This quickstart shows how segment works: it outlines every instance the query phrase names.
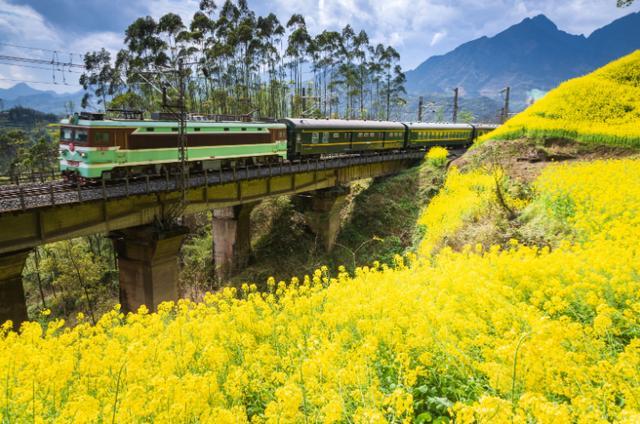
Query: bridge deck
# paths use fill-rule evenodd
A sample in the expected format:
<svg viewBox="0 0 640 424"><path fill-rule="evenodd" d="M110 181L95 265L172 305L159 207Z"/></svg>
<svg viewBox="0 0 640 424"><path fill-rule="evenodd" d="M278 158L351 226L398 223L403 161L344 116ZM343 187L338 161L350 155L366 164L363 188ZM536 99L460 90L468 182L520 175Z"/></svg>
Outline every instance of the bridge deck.
<svg viewBox="0 0 640 424"><path fill-rule="evenodd" d="M179 187L179 176L131 180L111 185L85 186L55 186L61 182L53 182L20 188L13 187L0 190L0 254L33 247L44 243L102 232L106 232L150 223L167 214L189 214L216 208L241 204L272 196L296 193L326 188L358 179L394 174L410 166L425 155L423 151L404 151L287 163L270 166L242 168L230 171L193 175L188 179L187 201L185 209L181 210L181 191Z"/></svg>
<svg viewBox="0 0 640 424"><path fill-rule="evenodd" d="M98 200L108 200L135 195L175 191L179 189L180 179L178 175L139 177L106 184L78 185L61 181L51 181L38 184L30 184L19 186L8 186L0 187L0 214L13 211L23 211L38 208L72 204ZM418 159L424 156L424 151L405 151L353 156L338 157L320 160L311 160L296 162L285 162L268 166L252 166L217 172L211 171L190 176L188 180L188 188L216 185L242 180L248 180L283 175L343 168L356 165L369 164L390 161Z"/></svg>

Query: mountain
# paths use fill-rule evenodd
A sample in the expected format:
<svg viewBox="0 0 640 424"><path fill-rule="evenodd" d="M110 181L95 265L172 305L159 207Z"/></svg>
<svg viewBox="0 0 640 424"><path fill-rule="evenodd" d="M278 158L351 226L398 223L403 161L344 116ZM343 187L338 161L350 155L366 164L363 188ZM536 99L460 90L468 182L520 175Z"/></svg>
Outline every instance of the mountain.
<svg viewBox="0 0 640 424"><path fill-rule="evenodd" d="M2 108L9 109L19 106L27 108L35 109L42 112L61 115L66 113L65 104L70 101L74 103L76 110L79 108L83 93L82 91L71 93L58 93L49 90L45 91L36 89L24 83L20 83L8 89L0 89L0 99L2 104Z"/></svg>
<svg viewBox="0 0 640 424"><path fill-rule="evenodd" d="M43 92L33 88L25 83L19 83L10 88L6 89L0 89L0 98L5 101L10 100L14 100L20 97L43 93ZM56 94L52 91L48 91L45 93Z"/></svg>
<svg viewBox="0 0 640 424"><path fill-rule="evenodd" d="M465 96L484 96L495 97L504 86L510 86L513 100L516 105L524 105L529 92L533 90L547 91L565 80L588 73L614 59L640 48L640 12L625 16L594 32L588 37L572 34L559 30L555 24L544 15L528 18L492 37L482 37L464 44L444 55L429 58L414 70L407 72L407 91L414 95L437 93L450 93L453 87L459 86Z"/></svg>

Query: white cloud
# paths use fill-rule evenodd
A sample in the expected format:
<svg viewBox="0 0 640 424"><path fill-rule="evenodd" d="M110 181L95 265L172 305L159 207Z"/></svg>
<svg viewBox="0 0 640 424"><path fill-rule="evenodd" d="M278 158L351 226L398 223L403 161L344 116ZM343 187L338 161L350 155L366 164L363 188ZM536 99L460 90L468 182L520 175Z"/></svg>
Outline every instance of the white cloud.
<svg viewBox="0 0 640 424"><path fill-rule="evenodd" d="M544 13L562 29L568 32L586 35L617 18L640 9L640 1L629 8L621 9L615 8L615 0L471 0L248 0L250 6L257 14L276 13L284 25L292 13L301 13L305 18L313 35L325 29L339 30L348 23L357 31L365 28L372 42L393 45L401 54L402 66L410 70L432 55L445 53L463 43L484 35L492 36L525 18ZM129 0L125 6L112 10L105 10L105 14L122 14L122 30L117 32L95 31L88 29L86 33L74 33L65 28L57 27L32 7L17 5L6 0L0 0L0 42L83 53L88 50L96 50L103 47L115 53L122 45L123 33L132 16L150 15L157 19L168 12L178 13L186 24L198 7L199 0ZM25 80L51 80L51 71L0 65L0 79L15 76ZM51 59L51 53L16 49L0 45L0 53ZM79 86L52 86L55 91L77 90ZM85 0L66 0L81 7ZM0 80L0 86L9 86L15 83ZM220 8L224 0L218 0L217 4Z"/></svg>
<svg viewBox="0 0 640 424"><path fill-rule="evenodd" d="M430 46L434 46L438 43L445 37L446 37L447 33L446 31L441 31L443 32L436 32L433 36L430 43Z"/></svg>
<svg viewBox="0 0 640 424"><path fill-rule="evenodd" d="M29 6L16 5L8 2L7 0L0 0L0 33L3 39L26 39L49 43L59 41L59 36L56 30L51 27L42 16Z"/></svg>

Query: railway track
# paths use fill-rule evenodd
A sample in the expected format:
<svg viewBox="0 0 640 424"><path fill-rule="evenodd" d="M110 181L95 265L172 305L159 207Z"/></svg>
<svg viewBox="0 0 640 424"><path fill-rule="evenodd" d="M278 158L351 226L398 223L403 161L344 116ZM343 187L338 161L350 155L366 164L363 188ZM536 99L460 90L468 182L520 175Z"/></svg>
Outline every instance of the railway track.
<svg viewBox="0 0 640 424"><path fill-rule="evenodd" d="M87 201L153 193L179 189L179 175L164 175L129 178L123 180L87 182L80 184L61 180L15 185L0 185L0 213L26 209ZM420 160L426 152L419 150L413 151L387 152L375 154L328 158L323 160L305 160L297 162L285 162L272 167L254 166L216 172L190 174L188 182L189 188L209 184L218 184L247 179L268 177L290 173L313 171L388 160ZM467 149L451 149L448 159L449 163L464 154Z"/></svg>
<svg viewBox="0 0 640 424"><path fill-rule="evenodd" d="M74 188L76 186L72 183L63 181L64 180L56 180L42 183L37 183L14 185L8 185L0 186L0 198L48 194L52 191L56 193L66 191Z"/></svg>

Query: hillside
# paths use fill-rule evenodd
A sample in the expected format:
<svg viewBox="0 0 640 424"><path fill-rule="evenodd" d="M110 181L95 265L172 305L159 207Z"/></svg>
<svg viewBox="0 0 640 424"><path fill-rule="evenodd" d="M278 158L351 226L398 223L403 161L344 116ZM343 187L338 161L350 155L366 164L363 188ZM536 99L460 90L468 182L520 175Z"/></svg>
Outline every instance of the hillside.
<svg viewBox="0 0 640 424"><path fill-rule="evenodd" d="M610 138L586 137L586 144L558 138L544 140L488 140L453 163L443 186L420 213L411 204L403 210L404 221L418 216L420 241L415 252L395 256L389 265L374 262L351 273L322 266L312 274L280 281L268 277L263 291L251 282L205 295L202 304L184 300L162 304L156 314L143 308L126 316L116 307L93 326L80 314L77 327L67 328L44 311L37 322L23 324L20 334L10 331L11 324L0 328L1 421L276 423L323 422L381 423L385 422L448 423L640 423L640 149L602 144L598 140L627 140L631 121L620 123L620 110L630 112L626 97L595 91L609 100L605 108L601 106L599 130ZM595 112L579 101L586 87L569 82L556 90L575 103L541 102L536 112L586 123ZM637 51L583 79L592 83L638 86ZM415 192L418 170L387 184L390 189ZM283 238L289 249L306 246ZM371 190L372 209L382 195Z"/></svg>
<svg viewBox="0 0 640 424"><path fill-rule="evenodd" d="M0 128L4 127L9 128L32 128L40 124L54 123L58 121L59 117L53 114L44 113L33 109L17 106L8 110L0 111Z"/></svg>
<svg viewBox="0 0 640 424"><path fill-rule="evenodd" d="M407 91L413 95L449 92L454 87L459 86L467 96L487 95L494 98L501 89L508 85L512 88L513 99L517 106L525 102L529 91L535 89L547 91L565 80L585 74L614 59L640 48L640 11L617 20L595 31L588 37L573 35L558 29L556 25L543 15L525 19L519 23L492 37L482 37L464 44L444 55L431 57L413 70L407 72Z"/></svg>
<svg viewBox="0 0 640 424"><path fill-rule="evenodd" d="M510 139L522 137L548 137L564 138L586 142L604 143L640 147L640 50L611 63L588 75L565 82L550 92L542 99L522 113L509 120L507 123L485 137L493 139Z"/></svg>

